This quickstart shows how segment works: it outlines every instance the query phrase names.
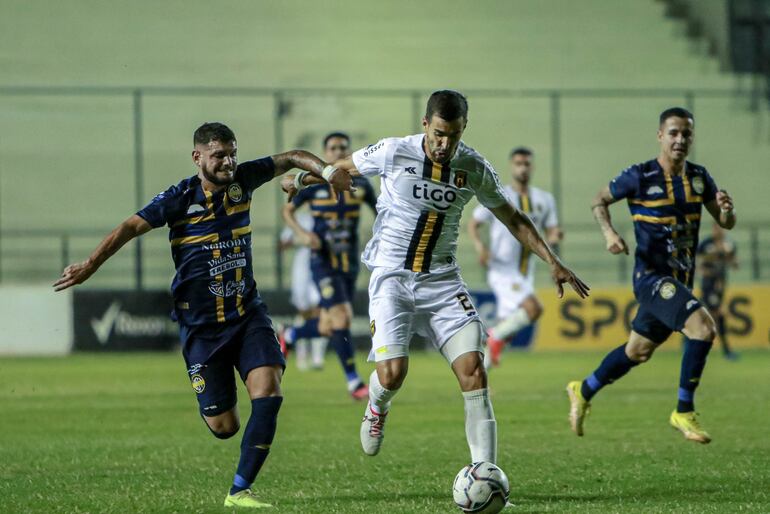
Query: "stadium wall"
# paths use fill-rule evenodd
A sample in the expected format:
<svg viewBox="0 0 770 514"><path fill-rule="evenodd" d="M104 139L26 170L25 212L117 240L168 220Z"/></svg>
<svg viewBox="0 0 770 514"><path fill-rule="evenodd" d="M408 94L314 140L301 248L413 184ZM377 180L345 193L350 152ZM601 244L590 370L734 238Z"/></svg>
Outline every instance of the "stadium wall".
<svg viewBox="0 0 770 514"><path fill-rule="evenodd" d="M72 303L72 294L68 292L54 294L49 286L1 286L0 294L0 355L65 355L71 351L73 338Z"/></svg>

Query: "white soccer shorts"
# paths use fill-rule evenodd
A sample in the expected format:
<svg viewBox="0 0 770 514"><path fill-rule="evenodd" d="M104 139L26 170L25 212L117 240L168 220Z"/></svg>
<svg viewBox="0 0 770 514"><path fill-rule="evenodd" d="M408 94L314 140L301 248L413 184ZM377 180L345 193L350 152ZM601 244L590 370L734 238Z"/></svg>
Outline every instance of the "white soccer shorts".
<svg viewBox="0 0 770 514"><path fill-rule="evenodd" d="M317 307L320 301L320 294L312 278L309 262L295 261L292 270L291 292L290 301L299 311L305 311Z"/></svg>
<svg viewBox="0 0 770 514"><path fill-rule="evenodd" d="M515 268L507 269L499 269L489 268L487 275L488 283L496 298L496 315L498 320L506 318L514 312L528 296L534 295L534 278L532 275L524 276Z"/></svg>
<svg viewBox="0 0 770 514"><path fill-rule="evenodd" d="M374 268L369 285L369 312L372 337L372 350L368 359L375 362L408 356L409 343L415 333L427 339L440 351L451 337L468 324L474 322L480 323L480 319L468 293L466 286L456 269L441 273L419 273L401 269ZM459 354L468 351L478 351L483 353L482 337L470 342L471 348L453 348L452 356L444 355L450 362Z"/></svg>

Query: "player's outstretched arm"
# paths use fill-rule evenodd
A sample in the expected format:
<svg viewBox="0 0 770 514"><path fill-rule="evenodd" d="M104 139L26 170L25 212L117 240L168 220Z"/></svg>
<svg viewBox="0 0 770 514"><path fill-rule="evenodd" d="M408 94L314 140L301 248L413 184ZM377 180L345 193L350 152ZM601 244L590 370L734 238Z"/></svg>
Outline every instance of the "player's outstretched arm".
<svg viewBox="0 0 770 514"><path fill-rule="evenodd" d="M60 291L85 281L109 258L128 242L132 239L149 231L153 228L146 220L135 214L116 227L113 231L108 234L85 261L67 266L59 279L53 285L55 291Z"/></svg>
<svg viewBox="0 0 770 514"><path fill-rule="evenodd" d="M287 226L291 228L298 244L309 247L312 249L320 249L321 243L318 235L313 232L306 231L298 222L295 215L296 207L292 202L285 204L282 210L282 216Z"/></svg>
<svg viewBox="0 0 770 514"><path fill-rule="evenodd" d="M716 198L704 204L714 220L722 227L729 230L733 228L737 221L732 198L725 190L720 190L716 192Z"/></svg>
<svg viewBox="0 0 770 514"><path fill-rule="evenodd" d="M622 253L629 254L628 246L621 236L617 232L612 225L608 206L617 201L612 195L610 191L609 186L605 186L598 192L591 205L592 213L596 221L599 225L604 236L607 250L613 254L618 254Z"/></svg>
<svg viewBox="0 0 770 514"><path fill-rule="evenodd" d="M345 173L339 173L337 168L326 163L312 153L302 150L293 150L271 156L275 166L274 178L280 176L292 169L298 168L304 171L296 175L302 184L306 185L310 185L310 181L304 178L308 173L317 179L321 179L329 183L333 188L335 192L351 190L352 180L349 174Z"/></svg>
<svg viewBox="0 0 770 514"><path fill-rule="evenodd" d="M498 207L490 209L495 216L505 225L513 236L551 266L552 277L557 287L559 298L563 297L563 284L568 282L581 298L588 297L590 288L559 260L539 233L529 217L508 203L504 204Z"/></svg>
<svg viewBox="0 0 770 514"><path fill-rule="evenodd" d="M488 249L481 238L479 229L482 223L474 218L471 218L468 225L468 233L474 245L474 247L478 255L479 262L482 266L487 267L489 263L490 254Z"/></svg>

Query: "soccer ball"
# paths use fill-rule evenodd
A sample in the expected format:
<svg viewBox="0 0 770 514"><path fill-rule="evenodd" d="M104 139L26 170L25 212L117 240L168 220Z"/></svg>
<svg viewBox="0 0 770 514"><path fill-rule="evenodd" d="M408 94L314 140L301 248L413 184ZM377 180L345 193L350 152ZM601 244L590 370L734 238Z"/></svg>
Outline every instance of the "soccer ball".
<svg viewBox="0 0 770 514"><path fill-rule="evenodd" d="M504 472L494 464L487 462L476 462L468 465L461 469L455 478L453 486L453 495L455 503L463 512L490 514L497 513L503 509L507 503L509 496L509 481Z"/></svg>

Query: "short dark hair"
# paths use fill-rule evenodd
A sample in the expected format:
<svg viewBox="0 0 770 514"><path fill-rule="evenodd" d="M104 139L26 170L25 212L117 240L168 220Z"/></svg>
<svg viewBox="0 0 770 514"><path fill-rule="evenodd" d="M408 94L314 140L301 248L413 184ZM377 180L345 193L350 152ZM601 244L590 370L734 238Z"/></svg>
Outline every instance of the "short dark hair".
<svg viewBox="0 0 770 514"><path fill-rule="evenodd" d="M680 107L672 107L665 110L660 114L659 121L659 125L662 125L668 118L673 117L678 117L688 119L692 119L694 124L694 117L692 113L688 110L684 108Z"/></svg>
<svg viewBox="0 0 770 514"><path fill-rule="evenodd" d="M351 141L350 136L346 133L339 131L335 132L332 132L326 135L323 140L323 148L325 149L330 139L335 138L341 138L346 140L349 145Z"/></svg>
<svg viewBox="0 0 770 514"><path fill-rule="evenodd" d="M222 123L216 122L206 122L195 130L193 138L194 145L200 144L205 145L212 141L218 141L224 143L236 141L235 133L227 126Z"/></svg>
<svg viewBox="0 0 770 514"><path fill-rule="evenodd" d="M524 146L518 146L520 147L515 147L510 153L510 154L509 158L513 158L516 155L532 156L533 155L533 151L529 148Z"/></svg>
<svg viewBox="0 0 770 514"><path fill-rule="evenodd" d="M429 122L435 114L444 120L449 121L453 121L462 117L467 123L468 117L468 106L466 97L460 92L453 90L439 90L432 93L427 103L425 117Z"/></svg>

